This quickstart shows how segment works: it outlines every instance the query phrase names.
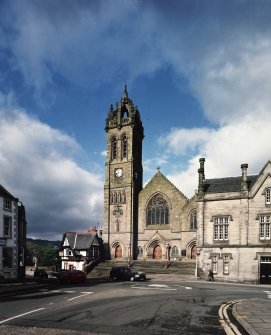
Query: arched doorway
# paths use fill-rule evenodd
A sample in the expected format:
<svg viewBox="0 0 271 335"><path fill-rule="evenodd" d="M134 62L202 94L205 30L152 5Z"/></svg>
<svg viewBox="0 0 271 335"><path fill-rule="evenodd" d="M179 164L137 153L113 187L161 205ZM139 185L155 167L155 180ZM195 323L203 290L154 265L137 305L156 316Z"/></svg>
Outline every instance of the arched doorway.
<svg viewBox="0 0 271 335"><path fill-rule="evenodd" d="M196 258L196 245L194 245L191 249L191 259L195 260Z"/></svg>
<svg viewBox="0 0 271 335"><path fill-rule="evenodd" d="M156 245L153 250L153 259L161 259L162 257L162 249L160 245Z"/></svg>
<svg viewBox="0 0 271 335"><path fill-rule="evenodd" d="M118 245L115 249L115 258L122 258L122 249L120 245Z"/></svg>

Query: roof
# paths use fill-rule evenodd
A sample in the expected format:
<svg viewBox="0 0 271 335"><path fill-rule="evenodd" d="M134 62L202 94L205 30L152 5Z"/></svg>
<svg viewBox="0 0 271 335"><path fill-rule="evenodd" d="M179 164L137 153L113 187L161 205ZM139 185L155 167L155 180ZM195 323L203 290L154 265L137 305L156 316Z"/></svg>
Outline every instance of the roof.
<svg viewBox="0 0 271 335"><path fill-rule="evenodd" d="M85 233L71 232L67 232L65 233L64 234L63 239L64 241L65 237L68 239L69 245L72 249L82 250L89 249L93 243L97 235L90 232Z"/></svg>
<svg viewBox="0 0 271 335"><path fill-rule="evenodd" d="M4 197L8 198L12 200L16 200L16 198L10 193L0 184L0 194L3 198Z"/></svg>
<svg viewBox="0 0 271 335"><path fill-rule="evenodd" d="M240 192L241 190L241 185L242 177L240 176L238 177L219 178L215 179L206 179L204 182L204 192L207 193L217 193L236 192ZM252 175L247 177L248 183L248 190L251 190L252 187L256 181L258 177L258 175Z"/></svg>

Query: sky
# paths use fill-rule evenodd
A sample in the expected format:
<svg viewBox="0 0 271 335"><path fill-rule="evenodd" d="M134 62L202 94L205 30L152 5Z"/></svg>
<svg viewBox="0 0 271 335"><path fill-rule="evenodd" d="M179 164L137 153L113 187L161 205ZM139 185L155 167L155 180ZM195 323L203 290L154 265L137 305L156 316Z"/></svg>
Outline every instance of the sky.
<svg viewBox="0 0 271 335"><path fill-rule="evenodd" d="M76 0L0 0L0 183L25 205L27 218L27 237L60 240L64 231L85 231L94 226L101 227L103 222L103 191L105 167L105 121L109 107L121 99L126 82L129 96L139 109L144 127L143 155L144 185L157 173L157 168L189 198L196 193L198 179L199 157L205 157L205 178L215 178L241 175L240 164L248 163L248 174L258 174L271 157L271 0Z"/></svg>

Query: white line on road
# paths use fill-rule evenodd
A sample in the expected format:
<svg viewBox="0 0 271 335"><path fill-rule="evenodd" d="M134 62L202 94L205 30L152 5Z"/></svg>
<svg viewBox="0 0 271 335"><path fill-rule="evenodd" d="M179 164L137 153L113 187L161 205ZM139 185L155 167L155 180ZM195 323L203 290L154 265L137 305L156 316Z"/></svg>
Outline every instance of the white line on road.
<svg viewBox="0 0 271 335"><path fill-rule="evenodd" d="M82 292L80 293L85 293L79 296L74 297L67 300L68 301L72 301L72 300L80 298L93 293L95 292Z"/></svg>
<svg viewBox="0 0 271 335"><path fill-rule="evenodd" d="M145 290L159 290L166 291L164 290L169 291L169 290L174 291L172 290L176 291L178 289L173 288L159 287L154 287L152 286L151 288L151 285L143 287L144 286L138 286L135 285L131 286L131 288Z"/></svg>
<svg viewBox="0 0 271 335"><path fill-rule="evenodd" d="M271 291L264 291L267 295L267 297L271 299Z"/></svg>
<svg viewBox="0 0 271 335"><path fill-rule="evenodd" d="M186 288L184 289L191 290L192 288L193 287L189 287L180 285L175 285L173 286L179 287Z"/></svg>
<svg viewBox="0 0 271 335"><path fill-rule="evenodd" d="M41 310L43 310L46 308L38 308L40 309L33 310L26 313L21 314L7 319L0 321L0 324L2 324L9 321L14 319L19 318L26 315L37 312Z"/></svg>

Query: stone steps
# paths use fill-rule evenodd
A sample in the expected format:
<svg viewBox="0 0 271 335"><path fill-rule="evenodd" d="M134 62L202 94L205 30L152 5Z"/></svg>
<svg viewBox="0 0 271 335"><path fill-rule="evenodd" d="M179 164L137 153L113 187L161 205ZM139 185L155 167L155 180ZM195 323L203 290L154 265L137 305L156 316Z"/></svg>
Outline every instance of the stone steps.
<svg viewBox="0 0 271 335"><path fill-rule="evenodd" d="M137 271L142 271L148 274L167 274L190 275L194 276L195 272L195 268L196 264L195 261L170 261L166 267L165 261L149 261L131 260L130 266ZM108 260L100 263L88 274L88 277L109 277L110 269L115 266L127 266L128 262L124 260L119 261L113 260Z"/></svg>

